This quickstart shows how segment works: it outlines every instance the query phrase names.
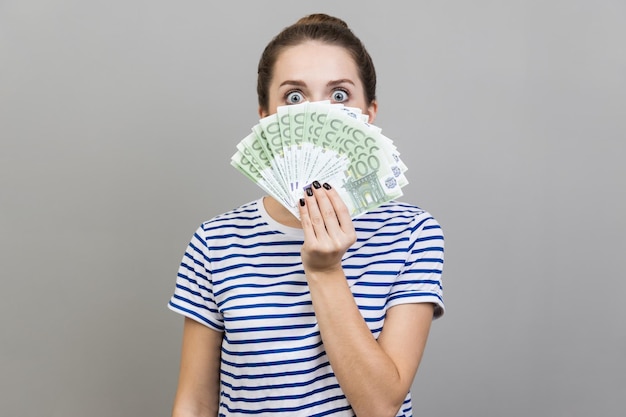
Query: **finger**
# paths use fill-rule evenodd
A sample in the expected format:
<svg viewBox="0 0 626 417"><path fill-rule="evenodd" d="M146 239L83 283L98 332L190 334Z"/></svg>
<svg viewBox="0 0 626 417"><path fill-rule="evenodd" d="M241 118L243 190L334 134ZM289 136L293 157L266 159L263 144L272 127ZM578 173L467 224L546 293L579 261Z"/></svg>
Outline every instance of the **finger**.
<svg viewBox="0 0 626 417"><path fill-rule="evenodd" d="M303 229L304 235L304 241L313 241L316 237L313 228L305 198L301 198L299 202L299 210L301 225Z"/></svg>
<svg viewBox="0 0 626 417"><path fill-rule="evenodd" d="M327 190L326 195L333 208L339 226L344 233L351 233L354 229L349 211L346 205L336 190L329 185L331 184L325 183L322 187Z"/></svg>
<svg viewBox="0 0 626 417"><path fill-rule="evenodd" d="M327 235L326 231L326 227L318 205L317 201L313 187L308 187L305 191L305 206L308 212L308 216L313 230L317 239L319 239Z"/></svg>
<svg viewBox="0 0 626 417"><path fill-rule="evenodd" d="M327 192L326 188L322 188L321 184L317 181L313 181L313 187L317 205L321 216L324 222L326 230L330 236L336 236L341 230L335 209L333 204L327 195Z"/></svg>

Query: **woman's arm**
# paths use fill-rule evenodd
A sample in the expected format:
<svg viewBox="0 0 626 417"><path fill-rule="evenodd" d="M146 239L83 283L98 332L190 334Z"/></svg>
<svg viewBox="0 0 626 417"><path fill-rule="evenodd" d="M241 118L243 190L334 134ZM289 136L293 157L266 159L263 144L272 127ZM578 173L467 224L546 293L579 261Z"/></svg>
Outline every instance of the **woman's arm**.
<svg viewBox="0 0 626 417"><path fill-rule="evenodd" d="M212 329L196 321L186 317L184 324L179 380L172 413L173 417L214 417L218 415L220 380L220 361L222 337L222 333Z"/></svg>
<svg viewBox="0 0 626 417"><path fill-rule="evenodd" d="M303 263L324 346L341 387L356 414L360 417L375 416L395 416L410 389L425 347L433 316L434 307L431 303L398 305L389 309L378 341L374 339L360 312L351 292L341 265L341 259L346 250L354 243L356 236L347 208L335 190L322 189L316 184L313 195L305 197L305 205L301 206L300 213L305 236L302 252Z"/></svg>
<svg viewBox="0 0 626 417"><path fill-rule="evenodd" d="M357 307L344 276L335 278L327 274L317 275L308 278L315 311L324 345L334 372L356 415L360 417L373 416L395 416L409 391L425 347L433 315L433 305L429 303L396 305L388 310L382 331L376 342Z"/></svg>

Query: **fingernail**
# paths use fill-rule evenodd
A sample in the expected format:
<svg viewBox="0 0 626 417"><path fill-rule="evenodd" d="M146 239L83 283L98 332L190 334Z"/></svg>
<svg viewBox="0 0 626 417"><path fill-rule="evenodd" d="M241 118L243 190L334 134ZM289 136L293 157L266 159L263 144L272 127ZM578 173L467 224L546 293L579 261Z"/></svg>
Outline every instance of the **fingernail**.
<svg viewBox="0 0 626 417"><path fill-rule="evenodd" d="M304 198L300 198L299 202L300 204L300 206L305 206L305 200Z"/></svg>
<svg viewBox="0 0 626 417"><path fill-rule="evenodd" d="M309 187L307 187L305 191L306 191L307 196L313 196L313 190Z"/></svg>
<svg viewBox="0 0 626 417"><path fill-rule="evenodd" d="M326 190L330 190L332 187L329 185L331 184L325 183L324 182L323 186Z"/></svg>
<svg viewBox="0 0 626 417"><path fill-rule="evenodd" d="M315 189L317 189L321 188L321 186L319 182L318 181L314 181L312 184Z"/></svg>

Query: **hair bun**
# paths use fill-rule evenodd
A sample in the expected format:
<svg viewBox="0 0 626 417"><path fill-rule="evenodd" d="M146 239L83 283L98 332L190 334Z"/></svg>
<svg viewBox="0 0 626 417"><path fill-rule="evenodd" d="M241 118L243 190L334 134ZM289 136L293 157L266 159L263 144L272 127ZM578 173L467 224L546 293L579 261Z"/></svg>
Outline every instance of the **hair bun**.
<svg viewBox="0 0 626 417"><path fill-rule="evenodd" d="M326 24L330 24L340 26L344 28L348 29L349 27L347 23L341 19L336 17L321 13L317 13L315 14L311 14L303 17L298 20L294 25L305 25Z"/></svg>

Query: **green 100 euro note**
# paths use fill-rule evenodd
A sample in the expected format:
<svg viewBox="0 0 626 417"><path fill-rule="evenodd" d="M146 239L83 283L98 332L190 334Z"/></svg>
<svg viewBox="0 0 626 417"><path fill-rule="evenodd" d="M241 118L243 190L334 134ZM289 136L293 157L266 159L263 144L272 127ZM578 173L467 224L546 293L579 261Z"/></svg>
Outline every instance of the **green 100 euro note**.
<svg viewBox="0 0 626 417"><path fill-rule="evenodd" d="M368 123L368 117L358 109L323 101L277 107L277 112L262 119L251 129L251 133L239 142L236 153L231 157L231 164L299 218L298 202L313 181L327 182L336 189L348 208L352 219L387 202L402 196L402 187L408 183L405 174L407 168L392 140L382 134L380 128Z"/></svg>

